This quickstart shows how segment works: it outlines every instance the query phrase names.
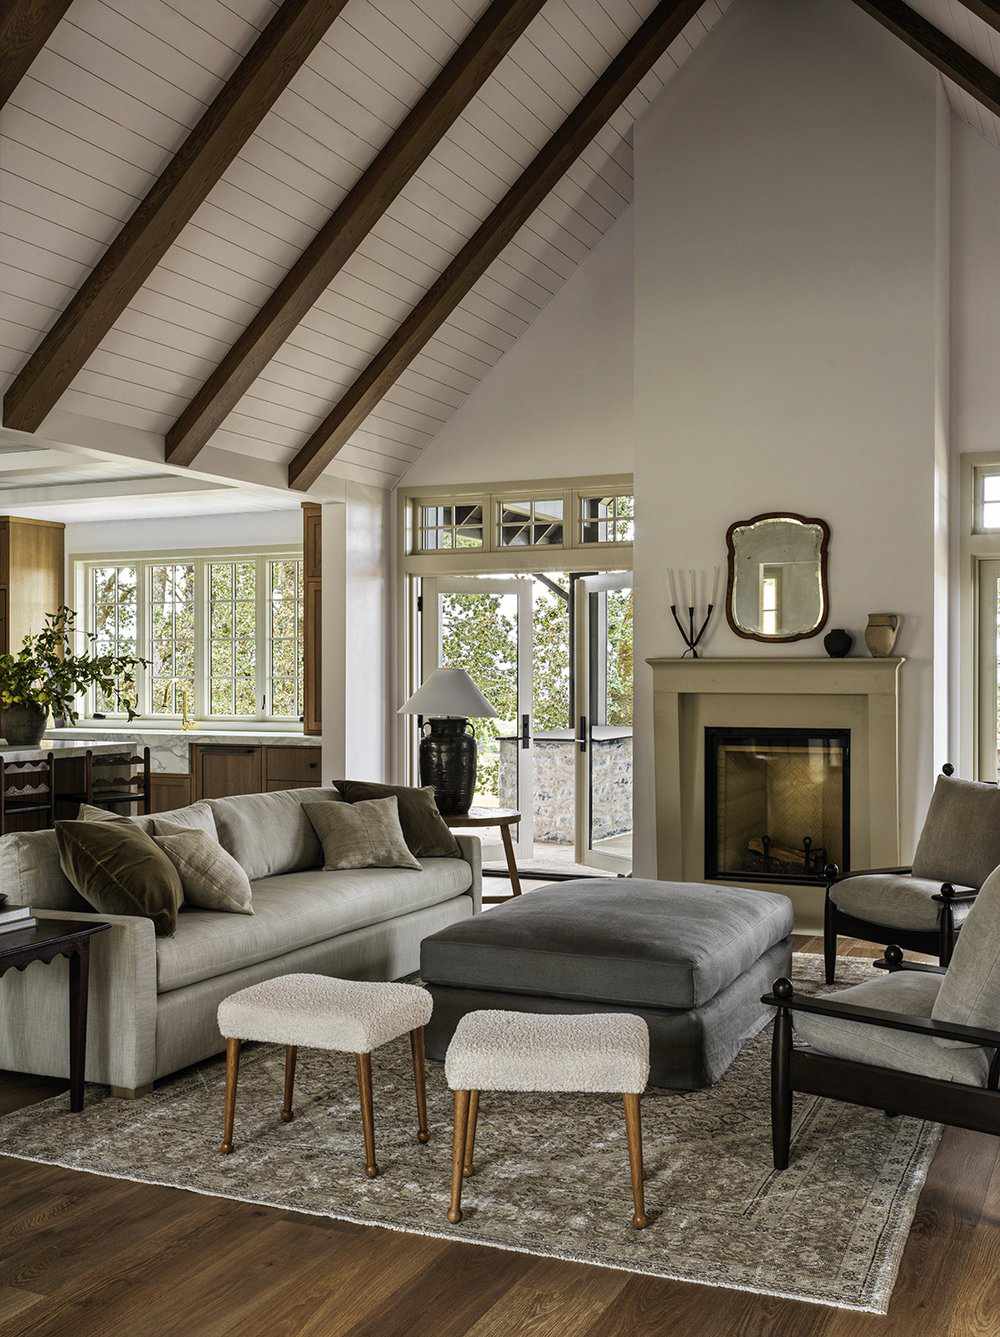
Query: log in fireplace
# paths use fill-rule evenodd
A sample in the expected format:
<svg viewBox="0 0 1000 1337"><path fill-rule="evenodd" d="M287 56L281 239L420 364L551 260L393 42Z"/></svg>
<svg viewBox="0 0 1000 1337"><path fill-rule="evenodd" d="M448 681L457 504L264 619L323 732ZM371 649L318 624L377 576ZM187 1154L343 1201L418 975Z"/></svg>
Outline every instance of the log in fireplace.
<svg viewBox="0 0 1000 1337"><path fill-rule="evenodd" d="M843 872L850 867L850 729L728 728L705 728L705 875L707 879L822 885L824 866L835 862Z"/></svg>

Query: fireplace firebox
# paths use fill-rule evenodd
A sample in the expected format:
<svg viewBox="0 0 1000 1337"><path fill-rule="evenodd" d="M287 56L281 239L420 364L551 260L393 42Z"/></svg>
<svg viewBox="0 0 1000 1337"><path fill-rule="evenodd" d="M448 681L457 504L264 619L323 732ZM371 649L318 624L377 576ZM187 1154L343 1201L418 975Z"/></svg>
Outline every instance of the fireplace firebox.
<svg viewBox="0 0 1000 1337"><path fill-rule="evenodd" d="M843 872L850 867L850 729L719 728L705 729L705 875L707 879L822 885L825 865L835 862Z"/></svg>

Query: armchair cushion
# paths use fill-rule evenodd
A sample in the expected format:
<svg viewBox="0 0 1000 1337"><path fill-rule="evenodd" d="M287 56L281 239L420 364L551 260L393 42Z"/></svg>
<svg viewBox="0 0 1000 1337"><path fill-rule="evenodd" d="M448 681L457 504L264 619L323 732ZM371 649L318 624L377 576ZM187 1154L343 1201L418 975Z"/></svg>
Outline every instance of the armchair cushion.
<svg viewBox="0 0 1000 1337"><path fill-rule="evenodd" d="M937 781L913 862L913 877L939 880L979 888L1000 862L1000 787L941 775Z"/></svg>
<svg viewBox="0 0 1000 1337"><path fill-rule="evenodd" d="M991 1053L981 1047L964 1045L860 1022L795 1012L793 1016L794 1035L798 1041L831 1056L936 1078L985 1087ZM835 1001L886 1011L931 1018L938 993L946 976L916 972L895 972L837 992Z"/></svg>
<svg viewBox="0 0 1000 1337"><path fill-rule="evenodd" d="M987 878L970 910L967 922L970 932L959 935L947 972L943 979L932 1013L933 1019L1000 1030L1000 867Z"/></svg>
<svg viewBox="0 0 1000 1337"><path fill-rule="evenodd" d="M941 903L932 899L941 892L941 881L903 874L867 874L855 877L849 877L833 885L829 894L837 909L856 918L892 929L932 932L937 930ZM968 915L972 902L953 902L952 911L955 925L960 926ZM969 887L954 884L956 891L969 890Z"/></svg>

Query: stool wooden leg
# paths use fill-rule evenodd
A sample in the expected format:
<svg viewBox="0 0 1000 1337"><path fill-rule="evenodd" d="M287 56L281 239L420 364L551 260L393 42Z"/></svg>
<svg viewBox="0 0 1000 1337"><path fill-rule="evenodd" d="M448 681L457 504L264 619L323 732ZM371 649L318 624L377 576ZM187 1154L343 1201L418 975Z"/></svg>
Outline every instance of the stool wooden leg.
<svg viewBox="0 0 1000 1337"><path fill-rule="evenodd" d="M624 1105L634 1207L632 1223L636 1229L642 1229L648 1225L644 1202L643 1166L640 1102L639 1094L624 1094Z"/></svg>
<svg viewBox="0 0 1000 1337"><path fill-rule="evenodd" d="M293 1103L297 1053L297 1046L286 1045L285 1061L283 1103L281 1113L281 1119L285 1122L290 1122L294 1119Z"/></svg>
<svg viewBox="0 0 1000 1337"><path fill-rule="evenodd" d="M430 1139L428 1124L426 1094L424 1028L420 1027L410 1031L410 1038L418 1123L417 1141L425 1145Z"/></svg>
<svg viewBox="0 0 1000 1337"><path fill-rule="evenodd" d="M455 1090L454 1095L454 1115L451 1199L447 1216L450 1223L457 1224L462 1220L461 1202L470 1098L470 1090Z"/></svg>
<svg viewBox="0 0 1000 1337"><path fill-rule="evenodd" d="M371 1058L371 1053L356 1054L358 1082L364 1139L366 1175L370 1178L376 1178L379 1173L375 1158L375 1149Z"/></svg>
<svg viewBox="0 0 1000 1337"><path fill-rule="evenodd" d="M235 1115L237 1086L241 1041L237 1038L226 1038L226 1084L223 1140L219 1148L220 1153L228 1154L232 1151Z"/></svg>
<svg viewBox="0 0 1000 1337"><path fill-rule="evenodd" d="M473 1174L475 1141L477 1128L479 1101L479 1090L473 1089L470 1093L470 1097L463 1174L466 1178Z"/></svg>

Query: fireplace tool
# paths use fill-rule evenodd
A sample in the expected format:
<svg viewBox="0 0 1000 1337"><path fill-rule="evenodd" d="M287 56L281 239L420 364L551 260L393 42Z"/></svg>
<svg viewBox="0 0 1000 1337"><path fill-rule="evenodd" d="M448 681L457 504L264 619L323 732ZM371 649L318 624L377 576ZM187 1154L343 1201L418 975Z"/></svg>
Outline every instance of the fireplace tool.
<svg viewBox="0 0 1000 1337"><path fill-rule="evenodd" d="M703 571L667 569L671 600L670 610L686 647L682 657L700 658L698 648L708 627L718 600L720 569L717 565L714 569L712 593L706 604L707 588L707 573ZM700 618L700 607L706 607L704 617Z"/></svg>

